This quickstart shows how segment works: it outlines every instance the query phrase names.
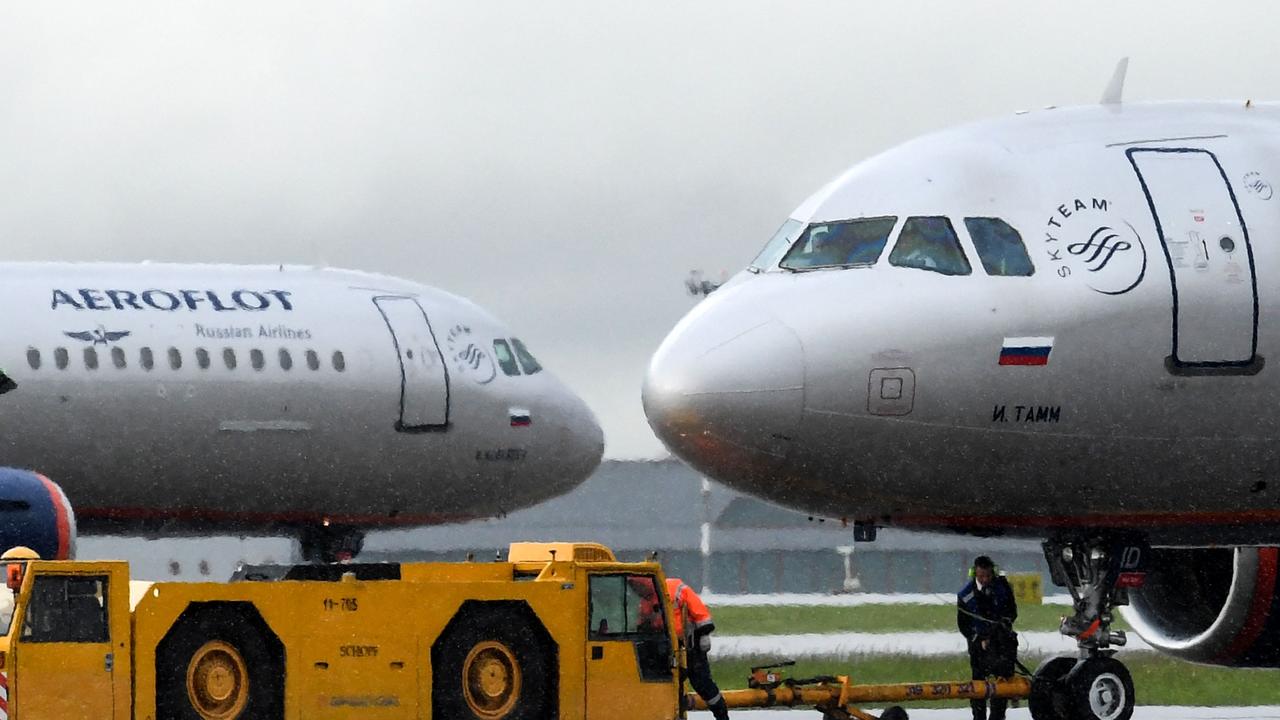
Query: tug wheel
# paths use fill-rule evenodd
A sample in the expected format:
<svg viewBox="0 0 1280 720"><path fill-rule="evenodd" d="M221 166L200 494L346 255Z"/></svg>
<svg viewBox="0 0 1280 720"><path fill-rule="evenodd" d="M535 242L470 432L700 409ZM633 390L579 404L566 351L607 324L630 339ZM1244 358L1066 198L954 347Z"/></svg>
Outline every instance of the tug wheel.
<svg viewBox="0 0 1280 720"><path fill-rule="evenodd" d="M462 668L464 697L468 707L477 717L490 720L506 717L519 699L522 683L521 667L513 651L501 642L487 641L476 644L467 655Z"/></svg>
<svg viewBox="0 0 1280 720"><path fill-rule="evenodd" d="M156 717L166 720L280 720L284 717L283 708L284 657L282 644L250 604L212 602L190 604L157 647L155 658L156 695Z"/></svg>
<svg viewBox="0 0 1280 720"><path fill-rule="evenodd" d="M432 647L432 716L454 720L548 720L558 716L558 662L555 644L537 617L525 603L506 601L488 602L468 601L451 620Z"/></svg>
<svg viewBox="0 0 1280 720"><path fill-rule="evenodd" d="M187 698L192 707L201 717L210 720L227 720L238 717L247 705L249 697L249 680L247 666L239 651L231 645L220 640L210 640L196 651L188 664L186 675Z"/></svg>

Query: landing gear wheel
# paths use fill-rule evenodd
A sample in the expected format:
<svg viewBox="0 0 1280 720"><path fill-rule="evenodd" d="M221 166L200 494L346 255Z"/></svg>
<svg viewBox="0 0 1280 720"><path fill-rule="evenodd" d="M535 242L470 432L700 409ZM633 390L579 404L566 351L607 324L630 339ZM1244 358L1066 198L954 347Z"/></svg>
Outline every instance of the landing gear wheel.
<svg viewBox="0 0 1280 720"><path fill-rule="evenodd" d="M880 720L909 720L906 710L899 706L890 706L883 711L880 716Z"/></svg>
<svg viewBox="0 0 1280 720"><path fill-rule="evenodd" d="M472 720L544 720L555 716L556 694L554 682L558 672L553 643L529 610L504 603L477 603L463 608L432 647L433 685L433 717Z"/></svg>
<svg viewBox="0 0 1280 720"><path fill-rule="evenodd" d="M1068 720L1070 714L1066 704L1066 696L1061 682L1077 663L1079 659L1069 656L1060 656L1045 661L1037 669L1032 679L1031 692L1028 701L1028 707L1033 720Z"/></svg>
<svg viewBox="0 0 1280 720"><path fill-rule="evenodd" d="M1130 673L1122 663L1110 657L1094 657L1087 659L1068 674L1063 685L1073 717L1082 720L1130 720L1135 706L1134 687Z"/></svg>
<svg viewBox="0 0 1280 720"><path fill-rule="evenodd" d="M283 717L283 657L273 651L274 636L269 640L266 636L269 632L258 618L233 610L218 608L185 613L156 648L156 704L158 717L177 720L278 720Z"/></svg>

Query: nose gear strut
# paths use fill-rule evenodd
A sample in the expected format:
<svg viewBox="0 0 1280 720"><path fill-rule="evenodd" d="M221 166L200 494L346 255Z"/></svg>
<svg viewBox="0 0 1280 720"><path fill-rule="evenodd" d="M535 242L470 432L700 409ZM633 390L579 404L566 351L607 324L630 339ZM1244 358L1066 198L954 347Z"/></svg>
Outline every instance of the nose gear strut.
<svg viewBox="0 0 1280 720"><path fill-rule="evenodd" d="M1073 599L1074 614L1062 620L1060 632L1076 640L1083 656L1094 656L1114 646L1124 646L1127 640L1124 631L1110 629L1115 606L1128 604L1128 589L1142 587L1145 580L1146 560L1151 550L1143 537L1129 535L1058 537L1043 542L1043 549L1054 584L1067 587Z"/></svg>

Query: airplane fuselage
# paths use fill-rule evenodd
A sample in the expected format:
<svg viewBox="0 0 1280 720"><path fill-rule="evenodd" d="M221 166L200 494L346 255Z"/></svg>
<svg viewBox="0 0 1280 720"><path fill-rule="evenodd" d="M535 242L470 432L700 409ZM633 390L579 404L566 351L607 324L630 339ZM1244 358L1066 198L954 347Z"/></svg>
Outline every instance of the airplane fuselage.
<svg viewBox="0 0 1280 720"><path fill-rule="evenodd" d="M445 522L499 514L566 492L587 476L600 459L601 437L589 410L553 376L495 356L495 340L511 349L514 335L480 307L448 293L395 278L345 271L284 267L68 264L4 264L0 266L0 367L18 387L0 396L0 464L35 468L63 485L84 529L147 526L229 529L332 524L367 527Z"/></svg>
<svg viewBox="0 0 1280 720"><path fill-rule="evenodd" d="M673 451L713 477L793 507L872 523L1041 535L1058 528L1142 528L1155 542L1238 544L1280 540L1280 432L1274 409L1280 378L1280 196L1280 108L1274 105L1175 103L1043 111L939 133L900 146L854 167L796 209L792 234L690 312L655 355L646 384L646 407L655 430ZM843 263L803 261L816 227L829 223L883 218L885 237L879 253ZM920 255L919 249L946 233L949 222L960 254ZM992 251L1007 227L1019 238Z"/></svg>

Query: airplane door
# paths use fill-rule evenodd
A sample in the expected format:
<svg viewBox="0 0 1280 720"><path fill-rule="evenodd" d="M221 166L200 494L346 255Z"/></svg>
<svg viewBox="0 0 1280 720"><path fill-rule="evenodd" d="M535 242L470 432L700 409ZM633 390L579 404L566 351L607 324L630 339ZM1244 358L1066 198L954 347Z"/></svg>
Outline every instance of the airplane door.
<svg viewBox="0 0 1280 720"><path fill-rule="evenodd" d="M447 368L426 314L415 298L398 296L380 296L372 299L386 323L401 367L401 397L399 418L396 422L397 431L411 432L446 429L449 417L449 385Z"/></svg>
<svg viewBox="0 0 1280 720"><path fill-rule="evenodd" d="M1171 372L1210 373L1252 373L1261 368L1261 359L1256 356L1258 307L1256 275L1248 231L1226 176L1216 157L1209 151L1197 149L1133 148L1126 152L1145 191L1170 271L1173 315L1172 353L1167 362Z"/></svg>

